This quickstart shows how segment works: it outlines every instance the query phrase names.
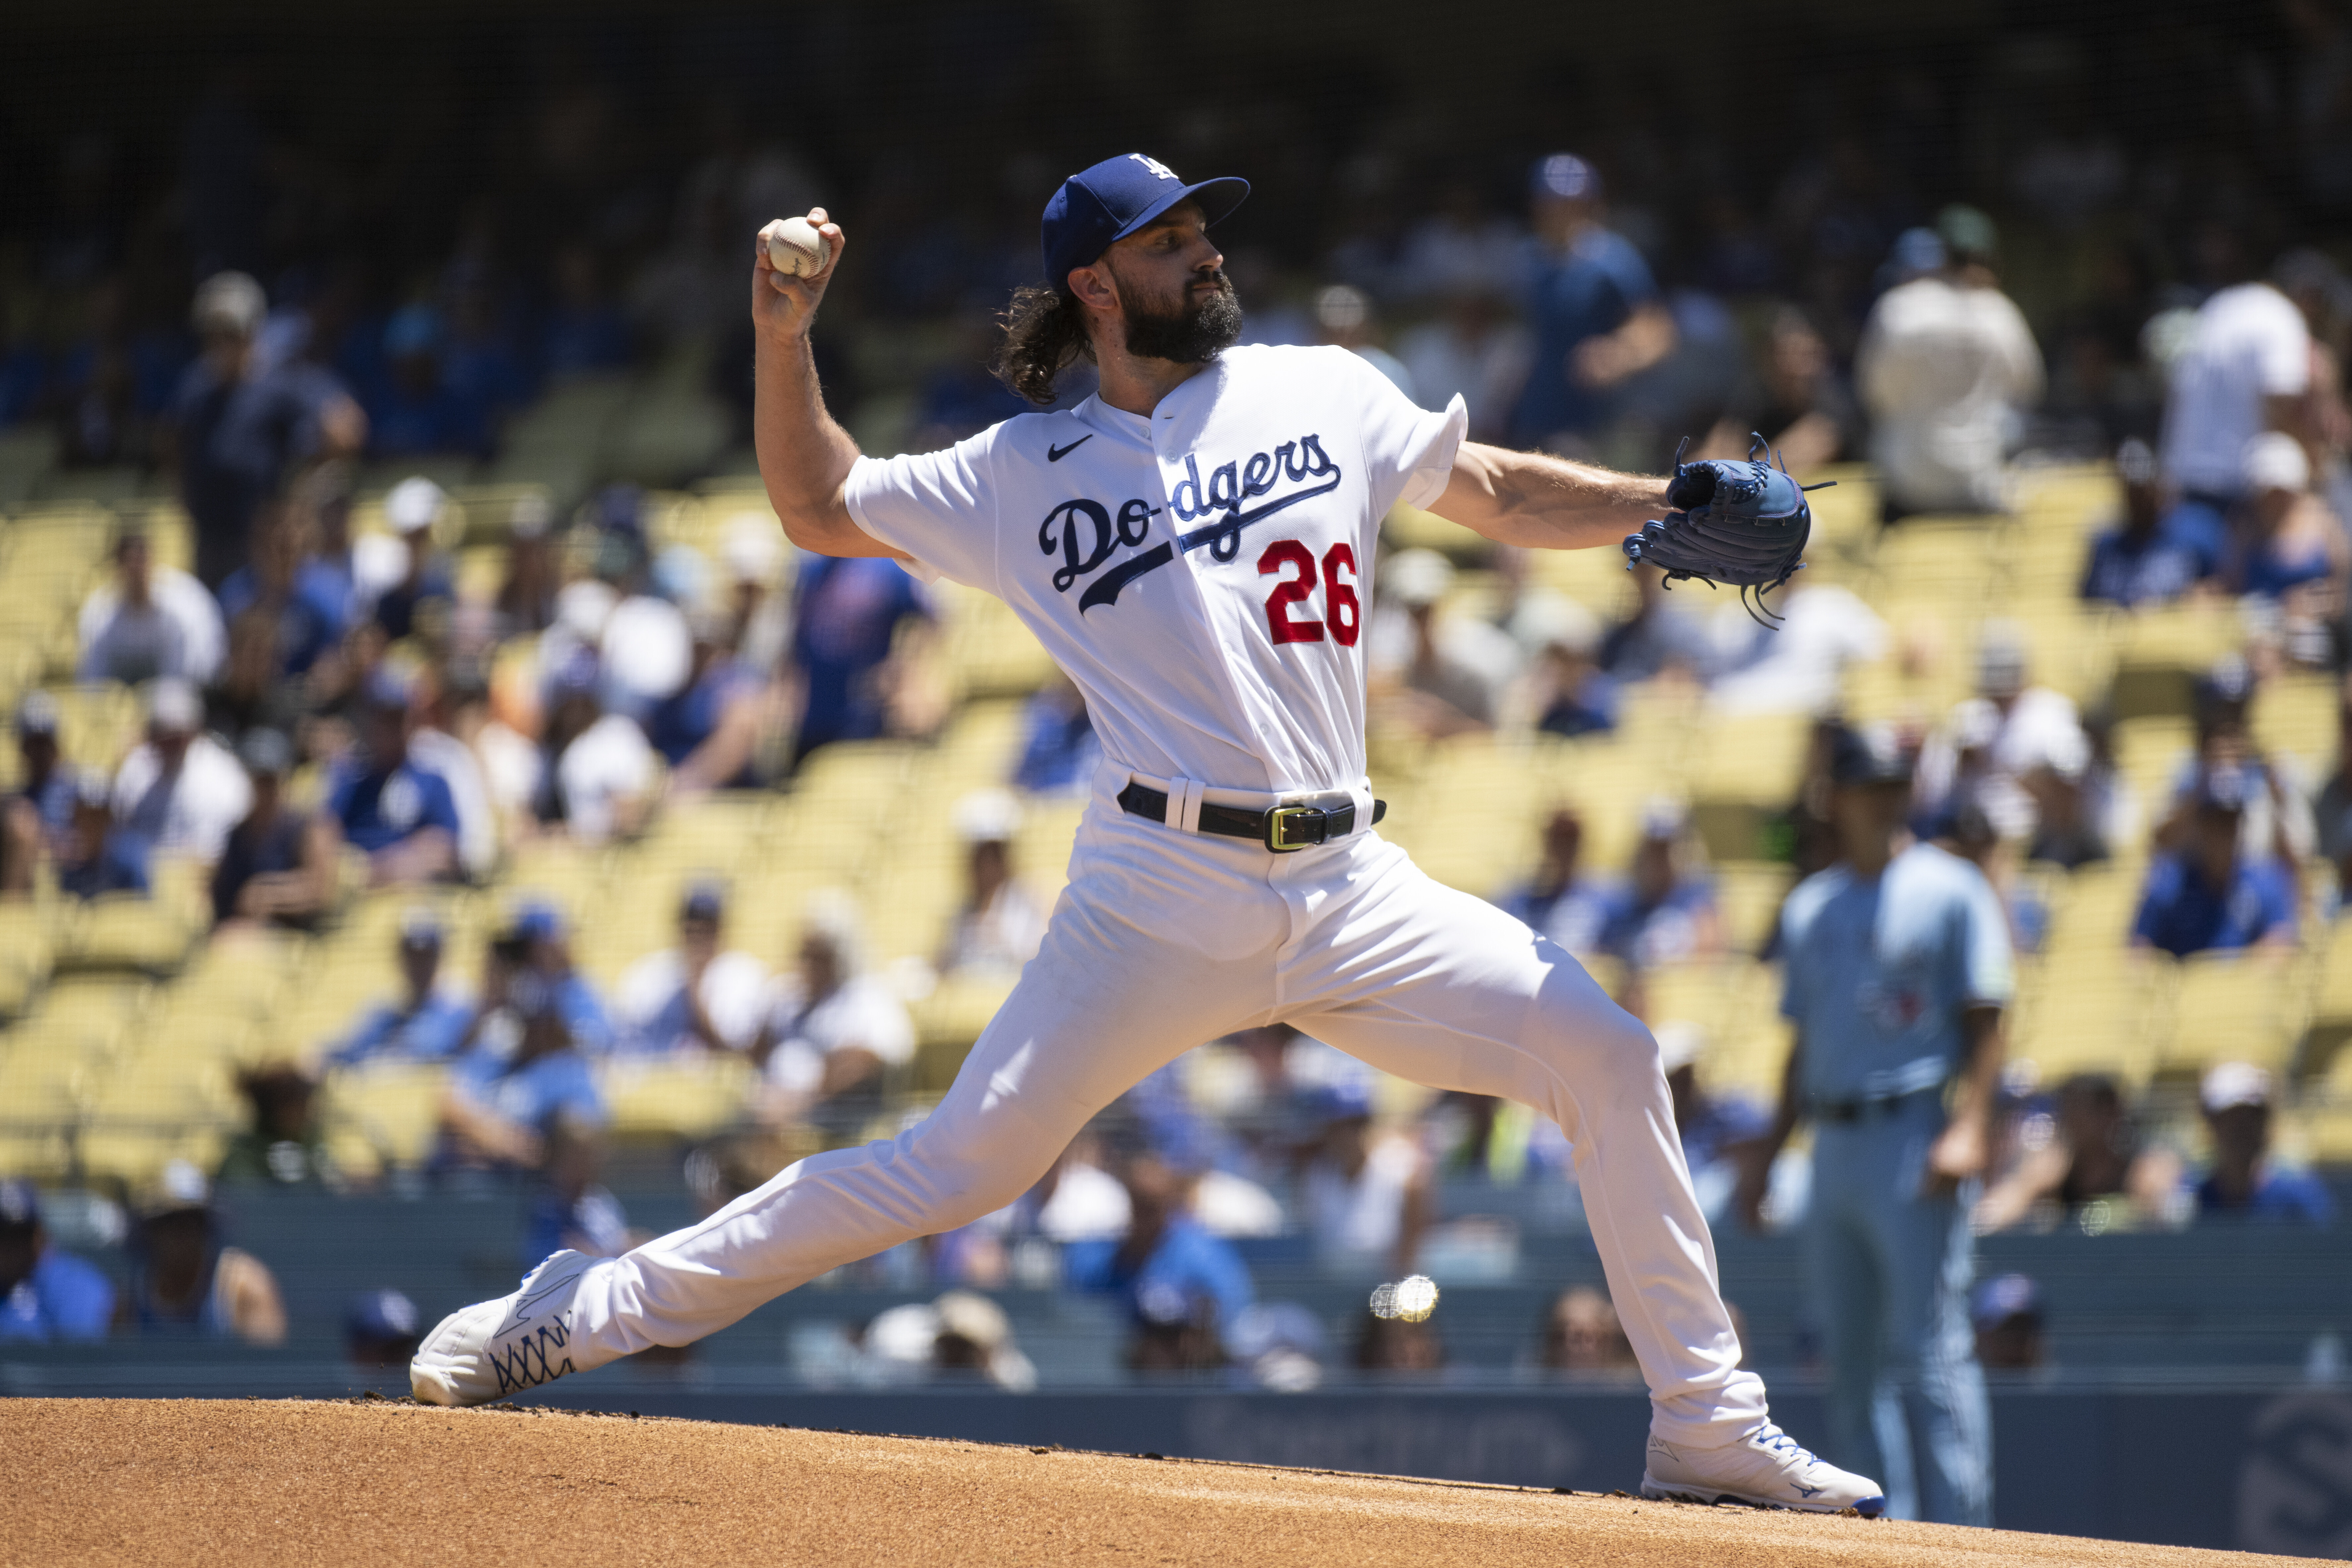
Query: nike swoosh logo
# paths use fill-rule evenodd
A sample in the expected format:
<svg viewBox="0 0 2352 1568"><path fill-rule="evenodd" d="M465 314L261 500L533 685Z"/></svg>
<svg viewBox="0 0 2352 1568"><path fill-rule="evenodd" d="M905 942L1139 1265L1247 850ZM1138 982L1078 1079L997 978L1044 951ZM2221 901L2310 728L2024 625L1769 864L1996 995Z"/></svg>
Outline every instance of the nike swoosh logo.
<svg viewBox="0 0 2352 1568"><path fill-rule="evenodd" d="M1049 463L1057 462L1092 437L1092 432L1066 446L1054 446L1049 443L1047 457Z"/></svg>
<svg viewBox="0 0 2352 1568"><path fill-rule="evenodd" d="M1182 551L1190 552L1228 532L1237 532L1242 527L1271 516L1304 500L1329 492L1338 487L1343 476L1336 473L1323 485L1292 493L1249 511L1232 513L1222 521L1181 534L1177 542Z"/></svg>

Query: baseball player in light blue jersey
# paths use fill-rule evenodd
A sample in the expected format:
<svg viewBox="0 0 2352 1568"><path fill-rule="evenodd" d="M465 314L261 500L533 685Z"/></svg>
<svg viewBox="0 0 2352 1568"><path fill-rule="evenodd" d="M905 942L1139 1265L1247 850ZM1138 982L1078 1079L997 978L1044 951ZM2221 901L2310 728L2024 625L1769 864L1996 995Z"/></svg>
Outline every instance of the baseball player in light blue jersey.
<svg viewBox="0 0 2352 1568"><path fill-rule="evenodd" d="M1906 841L1911 761L1885 731L1843 729L1832 742L1832 817L1841 843L1840 862L1799 885L1782 910L1786 1015L1795 1026L1780 1113L1745 1174L1741 1205L1752 1225L1759 1212L1769 1164L1800 1119L1813 1123L1811 1197L1804 1226L1805 1267L1831 1371L1831 1433L1838 1459L1886 1477L1895 1511L1941 1522L1990 1525L1990 1418L1967 1310L1974 1264L1969 1211L1990 1153L1990 1120L2002 1059L2001 1013L2012 992L2008 927L1993 890L1974 866L1928 844Z"/></svg>
<svg viewBox="0 0 2352 1568"><path fill-rule="evenodd" d="M1045 940L929 1119L893 1140L812 1156L694 1226L606 1260L559 1253L511 1296L454 1313L419 1348L411 1383L428 1402L476 1404L655 1345L684 1345L838 1265L978 1219L1030 1189L1091 1115L1194 1044L1241 1029L1289 1022L1382 1069L1440 1088L1516 1099L1568 1131L1596 1247L1654 1400L1643 1489L1651 1495L1876 1513L1878 1484L1822 1463L1775 1427L1720 1297L1712 1243L1684 1164L1656 1042L1564 952L1497 908L1431 880L1373 829L1381 814L1365 773L1363 629L1382 517L1399 500L1432 509L1495 541L1536 548L1612 546L1665 507L1667 482L1465 442L1466 410L1420 411L1365 362L1339 348L1235 347L1242 314L1208 231L1247 191L1234 178L1191 184L1139 153L1107 160L1066 180L1045 211L1045 285L1014 295L999 375L1034 404L1051 405L1058 374L1083 355L1099 367L1100 391L1070 409L1018 416L940 452L869 459L823 407L806 333L845 242L822 210L809 215L831 247L811 276L777 272L762 249L751 279L758 347L755 438L771 500L793 542L823 555L890 556L1003 598L1081 689L1104 753Z"/></svg>

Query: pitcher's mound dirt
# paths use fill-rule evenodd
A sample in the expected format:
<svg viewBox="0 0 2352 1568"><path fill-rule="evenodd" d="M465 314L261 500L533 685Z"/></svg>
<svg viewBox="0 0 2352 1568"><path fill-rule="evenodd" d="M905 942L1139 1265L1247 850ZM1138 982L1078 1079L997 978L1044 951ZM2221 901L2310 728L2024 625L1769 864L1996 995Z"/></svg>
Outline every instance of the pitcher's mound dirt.
<svg viewBox="0 0 2352 1568"><path fill-rule="evenodd" d="M796 1564L1214 1563L1446 1568L1688 1563L1724 1568L1818 1563L1860 1565L2242 1564L2284 1561L2010 1533L1344 1475L968 1444L507 1408L448 1412L395 1403L0 1399L0 1452L8 1458L0 1562L54 1568L69 1563L457 1563L584 1568L596 1563Z"/></svg>

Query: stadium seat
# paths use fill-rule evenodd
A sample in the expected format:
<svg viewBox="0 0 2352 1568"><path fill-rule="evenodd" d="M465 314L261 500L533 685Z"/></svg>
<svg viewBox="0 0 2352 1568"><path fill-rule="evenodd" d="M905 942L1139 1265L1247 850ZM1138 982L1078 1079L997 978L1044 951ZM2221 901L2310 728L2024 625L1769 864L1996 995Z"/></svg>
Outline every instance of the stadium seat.
<svg viewBox="0 0 2352 1568"><path fill-rule="evenodd" d="M611 1113L610 1133L618 1140L684 1140L704 1138L733 1123L743 1113L755 1075L746 1062L706 1056L695 1058L653 1062L624 1059L606 1063L600 1071L601 1085Z"/></svg>

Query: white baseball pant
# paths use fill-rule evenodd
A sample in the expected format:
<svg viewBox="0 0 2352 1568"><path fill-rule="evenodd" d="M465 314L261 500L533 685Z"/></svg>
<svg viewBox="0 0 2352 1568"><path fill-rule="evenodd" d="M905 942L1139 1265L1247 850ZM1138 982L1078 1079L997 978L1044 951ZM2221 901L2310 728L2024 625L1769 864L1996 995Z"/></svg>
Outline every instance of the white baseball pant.
<svg viewBox="0 0 2352 1568"><path fill-rule="evenodd" d="M588 1268L577 1289L571 1354L582 1372L653 1345L680 1346L730 1325L767 1301L838 1266L971 1222L1012 1202L1037 1182L1086 1122L1139 1079L1197 1044L1244 1027L1284 1020L1381 1070L1432 1087L1513 1099L1555 1119L1571 1141L1585 1210L1620 1318L1651 1389L1656 1435L1700 1447L1741 1437L1767 1416L1762 1381L1738 1366L1741 1352L1721 1296L1712 1240L1689 1182L1654 1040L1562 950L1486 901L1433 881L1398 847L1364 830L1334 844L1278 856L1249 842L1184 834L1125 815L1108 796L1098 784L1044 944L930 1117L895 1139L808 1157L704 1220Z"/></svg>

